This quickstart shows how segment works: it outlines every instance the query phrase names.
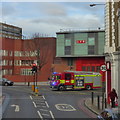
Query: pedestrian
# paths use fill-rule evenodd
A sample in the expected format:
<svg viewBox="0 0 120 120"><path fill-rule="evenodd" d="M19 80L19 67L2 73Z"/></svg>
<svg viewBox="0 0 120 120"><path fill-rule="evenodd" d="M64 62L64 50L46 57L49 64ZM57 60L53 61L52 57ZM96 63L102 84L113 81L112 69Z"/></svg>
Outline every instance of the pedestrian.
<svg viewBox="0 0 120 120"><path fill-rule="evenodd" d="M111 107L114 108L115 108L115 99L118 99L118 97L115 89L113 88L112 90L108 95L111 101Z"/></svg>

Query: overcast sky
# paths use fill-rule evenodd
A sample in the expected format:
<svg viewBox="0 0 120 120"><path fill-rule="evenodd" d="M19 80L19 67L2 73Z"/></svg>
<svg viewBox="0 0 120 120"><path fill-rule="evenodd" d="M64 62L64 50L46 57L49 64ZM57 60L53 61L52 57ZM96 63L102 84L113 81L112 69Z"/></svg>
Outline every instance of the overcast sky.
<svg viewBox="0 0 120 120"><path fill-rule="evenodd" d="M23 35L27 37L29 37L33 35L35 33L37 33L50 36L56 36L56 32L58 32L61 30L75 30L94 29L98 29L98 27L104 28L104 5L100 5L93 7L88 6L92 3L88 2L2 2L2 18L0 18L0 21L3 22L20 27L23 29ZM98 3L96 2L95 2L93 3Z"/></svg>

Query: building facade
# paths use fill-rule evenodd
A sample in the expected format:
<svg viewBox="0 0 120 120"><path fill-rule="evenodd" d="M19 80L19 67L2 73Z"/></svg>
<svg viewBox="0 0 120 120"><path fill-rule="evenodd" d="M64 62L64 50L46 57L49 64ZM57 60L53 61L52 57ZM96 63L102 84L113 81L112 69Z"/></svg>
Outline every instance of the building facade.
<svg viewBox="0 0 120 120"><path fill-rule="evenodd" d="M104 73L100 71L100 66L104 64L105 64L104 49L104 45L105 31L103 30L91 30L87 31L71 31L57 32L57 36L56 51L56 59L54 65L54 71L61 72L65 70L69 70L86 71L90 71L101 72L102 75L103 73L103 81L105 81L105 77Z"/></svg>
<svg viewBox="0 0 120 120"><path fill-rule="evenodd" d="M32 40L33 42L33 39L25 39L27 40L20 39L16 39L6 38L2 37L0 40L0 43L2 43L0 50L0 57L1 55L0 64L0 73L1 77L4 77L9 79L15 82L33 82L34 80L33 74L31 70L32 70L32 68L31 64L32 64L37 61L36 55L36 51L35 47L34 50L29 47L29 50L27 47ZM42 68L39 75L39 72L38 75L38 82L43 81L47 81L49 76L51 75L52 70L52 66L55 56L56 42L56 38L52 37L40 37L42 38L37 38L39 42L41 43L37 45L40 46L40 44L43 44L46 40L46 44L50 45L49 46L49 50L48 48L46 51L50 51L45 53L45 49L40 49L40 54L42 54L42 55L46 61L45 65ZM43 56L44 53L44 55L46 55L47 56Z"/></svg>
<svg viewBox="0 0 120 120"><path fill-rule="evenodd" d="M0 37L10 38L15 39L22 39L22 28L15 26L4 23L0 23Z"/></svg>
<svg viewBox="0 0 120 120"><path fill-rule="evenodd" d="M119 19L120 15L120 2L115 2L112 0L111 2L107 2L105 6L105 59L107 68L106 75L106 95L108 99L108 94L112 88L115 88L116 89L118 94L120 95L119 90L120 92L120 86L119 88L120 82L120 73L119 75L120 71L120 17Z"/></svg>

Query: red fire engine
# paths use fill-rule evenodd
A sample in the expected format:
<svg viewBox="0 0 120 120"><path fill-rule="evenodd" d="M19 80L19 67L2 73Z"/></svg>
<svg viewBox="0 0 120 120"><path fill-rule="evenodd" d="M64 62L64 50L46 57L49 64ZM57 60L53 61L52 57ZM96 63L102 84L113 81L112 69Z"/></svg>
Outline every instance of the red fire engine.
<svg viewBox="0 0 120 120"><path fill-rule="evenodd" d="M53 89L62 90L60 91L67 89L67 88L76 89L82 89L84 88L89 90L92 89L97 88L101 88L102 86L102 76L101 74L97 72L93 72L79 71L64 71L66 72L58 73L54 72L52 75L52 77L50 83L50 87Z"/></svg>

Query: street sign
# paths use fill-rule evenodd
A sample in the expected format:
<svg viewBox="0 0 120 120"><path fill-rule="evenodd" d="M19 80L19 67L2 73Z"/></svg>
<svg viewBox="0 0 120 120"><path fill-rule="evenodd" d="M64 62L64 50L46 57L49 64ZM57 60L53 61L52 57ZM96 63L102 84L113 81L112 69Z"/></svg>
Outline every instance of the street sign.
<svg viewBox="0 0 120 120"><path fill-rule="evenodd" d="M106 65L101 65L100 70L104 72L107 70Z"/></svg>

